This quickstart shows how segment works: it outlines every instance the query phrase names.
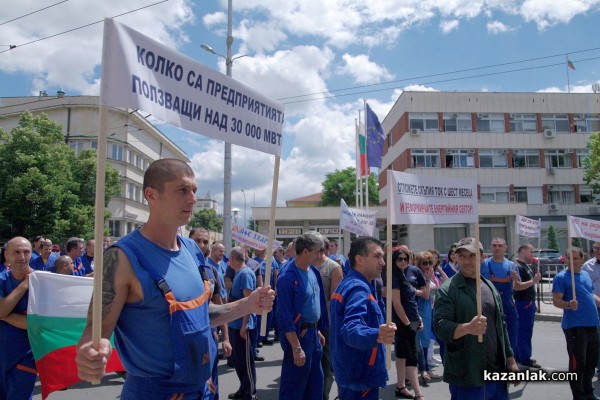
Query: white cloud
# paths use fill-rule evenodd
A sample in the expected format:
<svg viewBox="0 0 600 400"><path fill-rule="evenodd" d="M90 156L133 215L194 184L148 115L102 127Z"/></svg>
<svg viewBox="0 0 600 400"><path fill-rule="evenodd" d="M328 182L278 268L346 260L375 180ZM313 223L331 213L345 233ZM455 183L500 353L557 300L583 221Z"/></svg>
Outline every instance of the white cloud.
<svg viewBox="0 0 600 400"><path fill-rule="evenodd" d="M571 84L570 87L570 93L593 93L592 86L593 83L600 83L600 79L599 81L588 83ZM569 89L566 85L562 87L555 86L544 88L536 92L542 93L568 93Z"/></svg>
<svg viewBox="0 0 600 400"><path fill-rule="evenodd" d="M214 12L216 13L207 14L203 16L202 20L204 25L209 29L217 25L226 24L227 22L227 14L224 12Z"/></svg>
<svg viewBox="0 0 600 400"><path fill-rule="evenodd" d="M404 90L407 91L419 91L431 92L435 92L440 91L432 87L419 84L410 84L412 85L405 86Z"/></svg>
<svg viewBox="0 0 600 400"><path fill-rule="evenodd" d="M236 30L236 35L243 43L240 51L244 53L256 52L260 54L276 50L278 45L287 39L288 37L282 29L280 29L274 21L267 23L255 23L247 19L244 19Z"/></svg>
<svg viewBox="0 0 600 400"><path fill-rule="evenodd" d="M511 30L512 29L500 21L494 20L496 21L489 21L487 24L487 29L489 33L493 34L497 34L507 32Z"/></svg>
<svg viewBox="0 0 600 400"><path fill-rule="evenodd" d="M386 68L370 60L368 55L361 55L353 56L345 53L342 57L344 64L338 68L338 73L352 76L355 82L361 84L371 84L394 79L394 75L389 72Z"/></svg>
<svg viewBox="0 0 600 400"><path fill-rule="evenodd" d="M579 14L585 13L594 7L600 6L600 0L571 0L567 1L555 0L525 0L521 7L520 12L523 17L526 21L531 21L535 22L541 31L559 23L568 23L574 17Z"/></svg>
<svg viewBox="0 0 600 400"><path fill-rule="evenodd" d="M458 28L460 24L459 20L455 19L451 19L453 20L445 20L440 23L440 30L445 34L449 33L454 30Z"/></svg>

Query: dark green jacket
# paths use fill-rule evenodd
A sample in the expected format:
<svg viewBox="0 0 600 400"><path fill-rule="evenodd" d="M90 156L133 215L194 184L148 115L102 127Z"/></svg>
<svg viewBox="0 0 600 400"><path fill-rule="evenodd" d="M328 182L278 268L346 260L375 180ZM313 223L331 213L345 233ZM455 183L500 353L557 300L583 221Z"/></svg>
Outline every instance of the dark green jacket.
<svg viewBox="0 0 600 400"><path fill-rule="evenodd" d="M434 308L434 330L437 337L446 342L444 358L444 373L443 380L448 383L464 386L478 387L484 385L483 376L487 358L487 348L485 335L482 343L478 343L478 337L473 335L466 335L456 340L451 339L456 329L459 324L470 322L477 314L475 290L470 287L461 273L458 273L445 282L437 292ZM482 276L481 280L489 287L493 294L496 307L496 326L499 345L499 355L500 371L506 371L506 357L514 357L509 341L503 314L501 299L493 284Z"/></svg>

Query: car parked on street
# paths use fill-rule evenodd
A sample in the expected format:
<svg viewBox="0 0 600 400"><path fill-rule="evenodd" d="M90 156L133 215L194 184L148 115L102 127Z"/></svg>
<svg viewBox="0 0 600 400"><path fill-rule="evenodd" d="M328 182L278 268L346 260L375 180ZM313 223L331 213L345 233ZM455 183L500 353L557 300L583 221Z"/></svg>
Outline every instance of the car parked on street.
<svg viewBox="0 0 600 400"><path fill-rule="evenodd" d="M543 278L552 278L559 272L566 267L566 259L557 249L535 249L530 262L531 267L535 270L538 264L538 258L540 265L540 272Z"/></svg>

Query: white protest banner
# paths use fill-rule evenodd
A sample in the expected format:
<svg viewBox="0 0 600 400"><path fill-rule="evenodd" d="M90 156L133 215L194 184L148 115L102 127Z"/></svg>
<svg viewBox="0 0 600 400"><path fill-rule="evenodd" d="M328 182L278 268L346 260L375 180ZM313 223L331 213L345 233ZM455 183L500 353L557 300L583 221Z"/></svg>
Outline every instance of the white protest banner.
<svg viewBox="0 0 600 400"><path fill-rule="evenodd" d="M541 232L541 224L539 220L535 220L524 217L516 214L516 232L518 235L530 237L539 237Z"/></svg>
<svg viewBox="0 0 600 400"><path fill-rule="evenodd" d="M340 205L340 228L351 232L360 236L373 236L376 226L377 215L376 211L370 211L352 208L348 207L345 201L341 198Z"/></svg>
<svg viewBox="0 0 600 400"><path fill-rule="evenodd" d="M126 107L143 110L163 121L199 134L278 156L281 155L284 114L283 105L266 97L238 82L130 28L111 19L105 19L104 29L103 70L101 85L101 106Z"/></svg>
<svg viewBox="0 0 600 400"><path fill-rule="evenodd" d="M594 241L600 241L600 221L578 217L568 216L568 221L569 237L578 237Z"/></svg>
<svg viewBox="0 0 600 400"><path fill-rule="evenodd" d="M233 224L232 229L232 238L238 242L256 249L267 249L268 237L252 230ZM281 241L273 240L273 249L276 249L282 245Z"/></svg>
<svg viewBox="0 0 600 400"><path fill-rule="evenodd" d="M455 223L469 223L478 221L477 180L430 176L421 176L395 171L388 171L387 181L389 186L388 201L390 224L432 224Z"/></svg>

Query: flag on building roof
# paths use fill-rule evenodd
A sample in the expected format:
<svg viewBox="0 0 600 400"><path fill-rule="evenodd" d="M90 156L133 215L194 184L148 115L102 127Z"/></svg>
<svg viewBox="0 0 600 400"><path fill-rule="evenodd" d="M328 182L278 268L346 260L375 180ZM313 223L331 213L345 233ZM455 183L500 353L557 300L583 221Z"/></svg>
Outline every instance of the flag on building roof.
<svg viewBox="0 0 600 400"><path fill-rule="evenodd" d="M385 134L377 116L371 109L367 103L365 103L365 112L367 144L367 162L370 167L381 167L382 163L383 151L385 139Z"/></svg>
<svg viewBox="0 0 600 400"><path fill-rule="evenodd" d="M567 64L568 68L571 68L572 70L576 70L575 66L574 65L570 59L567 59Z"/></svg>
<svg viewBox="0 0 600 400"><path fill-rule="evenodd" d="M66 388L78 382L76 360L76 345L86 325L86 320L93 288L93 278L63 275L46 272L37 271L29 275L29 296L27 320L28 334L40 380L42 388L42 398L46 399L50 393ZM116 350L113 350L106 369L107 372L124 371Z"/></svg>
<svg viewBox="0 0 600 400"><path fill-rule="evenodd" d="M357 180L360 178L365 177L370 175L370 169L367 161L366 146L365 127L361 120L356 128L357 130L356 135L357 139L356 148L356 160Z"/></svg>

